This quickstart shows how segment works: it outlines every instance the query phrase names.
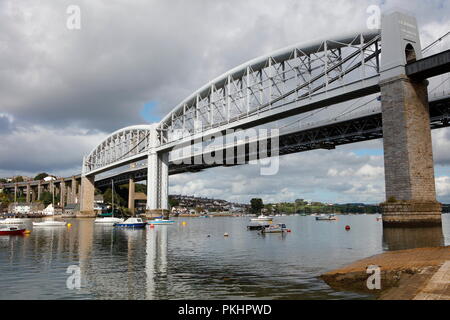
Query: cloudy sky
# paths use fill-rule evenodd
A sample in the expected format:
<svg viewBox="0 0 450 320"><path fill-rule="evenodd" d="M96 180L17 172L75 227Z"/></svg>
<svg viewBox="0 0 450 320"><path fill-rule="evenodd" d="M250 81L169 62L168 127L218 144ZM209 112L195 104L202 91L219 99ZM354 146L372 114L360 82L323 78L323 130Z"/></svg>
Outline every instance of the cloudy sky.
<svg viewBox="0 0 450 320"><path fill-rule="evenodd" d="M394 0L379 1L359 0L310 1L302 0L248 0L244 1L170 0L88 0L84 1L46 0L0 0L0 176L31 175L44 171L65 176L79 173L82 157L111 132L126 126L157 121L191 93L212 79L243 62L291 44L323 37L331 33L346 33L363 28L366 24L368 5L379 4L383 10L405 9L417 16L423 45L427 44L450 30L450 1ZM333 151L317 151L281 157L280 174L268 177L260 176L258 167L220 168L198 173L170 177L170 193L192 194L245 202L256 195L267 201L292 201L299 198L332 202L380 202L384 199L383 154L381 140L337 148ZM450 128L432 132L439 201L450 203ZM78 5L81 9L81 30L69 30L66 26L68 5ZM449 40L437 48L449 48ZM450 89L450 84L446 83L439 90Z"/></svg>

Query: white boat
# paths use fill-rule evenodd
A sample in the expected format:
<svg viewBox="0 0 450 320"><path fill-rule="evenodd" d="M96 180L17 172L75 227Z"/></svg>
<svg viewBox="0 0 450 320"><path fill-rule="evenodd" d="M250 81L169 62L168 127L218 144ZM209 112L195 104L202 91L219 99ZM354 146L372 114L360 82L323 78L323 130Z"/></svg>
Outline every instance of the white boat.
<svg viewBox="0 0 450 320"><path fill-rule="evenodd" d="M48 221L37 222L33 222L33 227L43 227L50 226L48 227L57 226L64 226L68 223L64 221L46 220Z"/></svg>
<svg viewBox="0 0 450 320"><path fill-rule="evenodd" d="M322 215L316 217L316 220L319 221L336 221L337 219L338 218L334 215L333 214L329 215L322 214Z"/></svg>
<svg viewBox="0 0 450 320"><path fill-rule="evenodd" d="M101 217L103 218L99 218L95 219L94 223L99 224L104 224L113 225L116 223L121 223L125 221L125 220L121 218L109 217Z"/></svg>
<svg viewBox="0 0 450 320"><path fill-rule="evenodd" d="M148 224L153 225L171 225L175 223L175 222L176 221L172 220L157 219L150 221L148 221Z"/></svg>
<svg viewBox="0 0 450 320"><path fill-rule="evenodd" d="M260 215L260 216L256 218L252 218L251 221L272 221L273 219L273 217L269 216Z"/></svg>
<svg viewBox="0 0 450 320"><path fill-rule="evenodd" d="M145 228L145 227L147 224L147 222L145 222L140 218L138 218L132 217L123 222L114 224L114 227L133 228Z"/></svg>
<svg viewBox="0 0 450 320"><path fill-rule="evenodd" d="M5 218L7 219L0 220L0 224L21 224L25 223L25 221L24 219L14 218Z"/></svg>
<svg viewBox="0 0 450 320"><path fill-rule="evenodd" d="M261 233L265 234L266 233L281 233L288 232L288 230L285 224L277 224L273 225L270 225L261 229Z"/></svg>

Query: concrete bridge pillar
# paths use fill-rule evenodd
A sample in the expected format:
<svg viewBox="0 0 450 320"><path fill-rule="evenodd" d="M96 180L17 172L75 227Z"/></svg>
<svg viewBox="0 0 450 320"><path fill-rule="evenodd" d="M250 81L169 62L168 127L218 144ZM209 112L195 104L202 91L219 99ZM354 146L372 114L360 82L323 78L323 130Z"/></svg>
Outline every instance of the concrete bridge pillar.
<svg viewBox="0 0 450 320"><path fill-rule="evenodd" d="M35 202L37 199L37 187L32 187L31 190L31 202Z"/></svg>
<svg viewBox="0 0 450 320"><path fill-rule="evenodd" d="M39 201L41 200L42 188L41 182L38 182L37 191L37 200Z"/></svg>
<svg viewBox="0 0 450 320"><path fill-rule="evenodd" d="M66 190L65 181L63 180L61 180L60 185L60 205L63 209L65 207L66 201L65 197L66 195Z"/></svg>
<svg viewBox="0 0 450 320"><path fill-rule="evenodd" d="M81 180L80 201L80 212L82 216L95 216L94 209L94 203L95 187L94 182L95 184L95 176L82 176Z"/></svg>
<svg viewBox="0 0 450 320"><path fill-rule="evenodd" d="M31 201L31 187L30 183L27 183L26 188L26 203L30 203Z"/></svg>
<svg viewBox="0 0 450 320"><path fill-rule="evenodd" d="M155 216L168 215L168 192L169 154L168 152L162 153L157 153L155 149L158 143L156 129L155 132L151 137L151 148L148 157L147 190L147 213L150 217Z"/></svg>
<svg viewBox="0 0 450 320"><path fill-rule="evenodd" d="M71 203L73 204L77 203L77 182L75 177L72 177L71 182L70 193Z"/></svg>
<svg viewBox="0 0 450 320"><path fill-rule="evenodd" d="M383 225L388 226L424 226L441 224L441 204L436 201L435 183L427 88L427 81L414 82L405 75L405 65L412 60L421 58L421 50L419 34L415 18L398 13L383 18L382 39L383 53L381 67L381 96L383 127L386 195L387 201L381 205L383 213Z"/></svg>
<svg viewBox="0 0 450 320"><path fill-rule="evenodd" d="M135 210L135 183L133 178L130 178L129 181L129 187L128 204L128 208L134 216Z"/></svg>

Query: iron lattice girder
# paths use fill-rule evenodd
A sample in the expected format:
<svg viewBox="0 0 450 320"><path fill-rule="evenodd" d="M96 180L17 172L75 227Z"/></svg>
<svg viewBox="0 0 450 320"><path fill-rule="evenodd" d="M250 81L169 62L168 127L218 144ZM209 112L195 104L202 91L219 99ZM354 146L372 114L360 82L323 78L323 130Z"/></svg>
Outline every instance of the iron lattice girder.
<svg viewBox="0 0 450 320"><path fill-rule="evenodd" d="M129 127L119 130L109 136L95 148L91 152L85 159L84 162L83 173L87 174L95 170L103 169L120 162L135 158L140 157L148 152L150 144L150 137L152 126L146 125Z"/></svg>
<svg viewBox="0 0 450 320"><path fill-rule="evenodd" d="M169 132L167 140L161 140L161 144L173 141L174 131L179 130L184 130L184 135L191 135L195 133L194 120L202 120L202 130L221 126L255 114L259 114L283 104L300 99L307 99L313 94L347 84L355 79L362 79L378 74L379 69L378 58L380 51L380 36L379 31L371 33L354 35L337 41L326 40L306 45L298 45L252 61L228 72L196 92L184 101L159 123L159 130ZM359 68L360 74L355 73Z"/></svg>
<svg viewBox="0 0 450 320"><path fill-rule="evenodd" d="M285 155L319 149L333 149L338 146L353 143L383 138L381 112L377 112L354 119L350 119L342 122L322 126L308 130L282 133L280 135L278 152L280 156ZM430 101L430 125L432 129L436 129L450 126L450 97L445 97L434 101ZM224 166L221 164L214 164L210 165L203 163L199 164L182 164L176 165L171 163L169 169L169 175L190 172L197 172L213 167ZM132 171L131 170L120 175L114 176L114 180L125 184L131 176L137 181L145 180L147 176L147 169L143 168ZM251 156L249 149L248 142L245 147L245 163L248 163ZM107 177L95 183L106 186L110 185L109 177ZM224 152L223 163L226 163L226 152ZM237 155L237 146L234 146L234 155ZM190 162L194 163L194 157L190 157ZM225 166L235 166L229 164Z"/></svg>

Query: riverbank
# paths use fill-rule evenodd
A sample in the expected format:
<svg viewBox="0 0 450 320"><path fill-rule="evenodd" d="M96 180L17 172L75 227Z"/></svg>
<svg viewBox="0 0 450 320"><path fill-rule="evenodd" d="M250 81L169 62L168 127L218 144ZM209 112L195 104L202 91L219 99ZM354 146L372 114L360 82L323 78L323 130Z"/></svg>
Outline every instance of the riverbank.
<svg viewBox="0 0 450 320"><path fill-rule="evenodd" d="M345 267L337 269L322 275L321 278L331 287L337 290L373 293L377 299L384 300L450 300L450 246L445 247L423 248L387 252L357 261ZM379 266L381 273L381 290L369 290L367 287L367 280L371 274L366 273L368 266Z"/></svg>

